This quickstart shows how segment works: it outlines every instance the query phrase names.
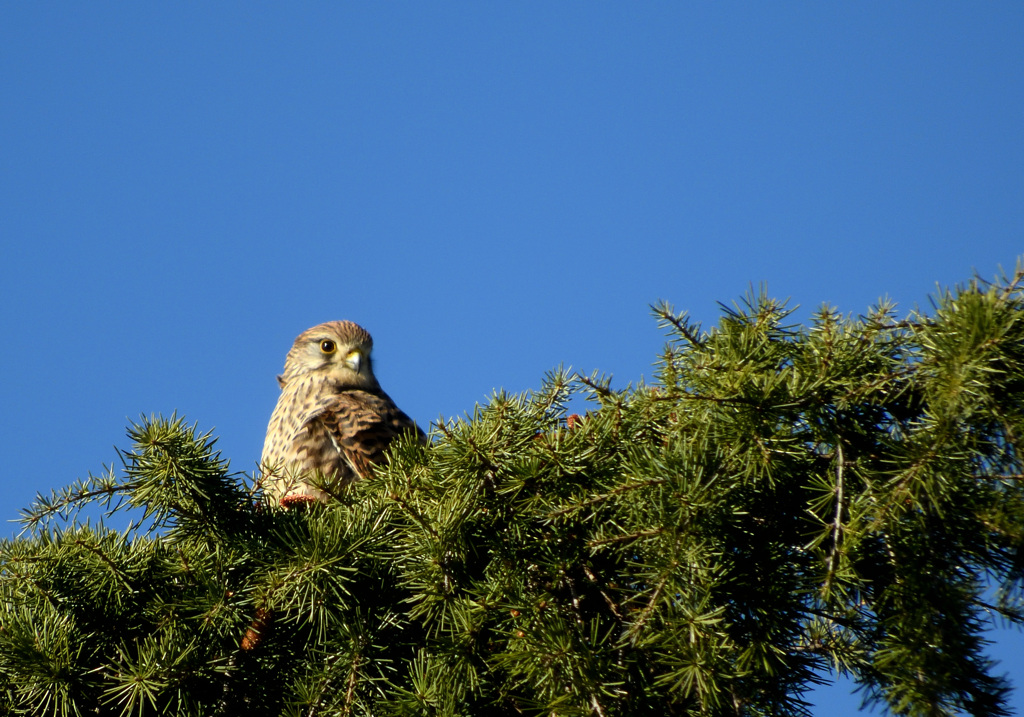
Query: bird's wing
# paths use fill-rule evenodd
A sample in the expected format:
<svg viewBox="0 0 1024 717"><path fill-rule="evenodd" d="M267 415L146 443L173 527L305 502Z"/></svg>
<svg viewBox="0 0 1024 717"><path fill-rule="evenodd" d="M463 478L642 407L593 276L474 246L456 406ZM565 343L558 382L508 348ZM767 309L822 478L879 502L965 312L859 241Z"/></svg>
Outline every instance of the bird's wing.
<svg viewBox="0 0 1024 717"><path fill-rule="evenodd" d="M374 466L382 462L386 448L396 436L407 431L416 432L423 440L423 434L409 417L397 407L387 394L353 390L333 395L319 405L315 415L307 425L313 431L323 431L336 452L334 460L336 473L348 480L370 476Z"/></svg>

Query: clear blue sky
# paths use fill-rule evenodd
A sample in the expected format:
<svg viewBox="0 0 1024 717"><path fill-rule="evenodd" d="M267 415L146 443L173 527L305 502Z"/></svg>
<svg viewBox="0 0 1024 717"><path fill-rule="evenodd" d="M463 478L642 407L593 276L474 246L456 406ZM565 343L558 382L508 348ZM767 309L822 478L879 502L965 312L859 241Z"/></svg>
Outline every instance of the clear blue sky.
<svg viewBox="0 0 1024 717"><path fill-rule="evenodd" d="M239 471L253 468L278 390L274 377L295 334L326 319L355 319L374 333L377 371L386 389L420 424L469 411L498 387L517 392L539 386L544 372L560 364L613 373L617 387L647 376L663 339L646 307L661 297L708 323L753 282L809 310L824 302L858 314L886 294L908 311L941 285L1012 268L1024 244L1024 3L786 3L80 3L10 2L0 5L0 226L2 519L12 519L35 495L113 463L129 417L176 410L220 435L220 447ZM1020 688L1024 682L1023 639L1001 631L994 651ZM818 715L852 713L858 702L835 689L815 694Z"/></svg>

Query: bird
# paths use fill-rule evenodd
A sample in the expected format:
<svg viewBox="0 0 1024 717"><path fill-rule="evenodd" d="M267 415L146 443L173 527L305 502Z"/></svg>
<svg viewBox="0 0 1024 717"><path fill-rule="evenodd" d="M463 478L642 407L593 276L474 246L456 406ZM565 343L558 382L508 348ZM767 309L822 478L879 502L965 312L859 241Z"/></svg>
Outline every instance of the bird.
<svg viewBox="0 0 1024 717"><path fill-rule="evenodd" d="M281 392L269 422L260 462L261 482L268 497L285 508L329 500L332 492L355 480L370 477L375 466L383 462L386 449L395 438L409 431L424 443L427 437L381 388L373 372L371 356L373 342L370 333L353 321L331 321L313 327L299 334L286 357L284 371L278 378Z"/></svg>

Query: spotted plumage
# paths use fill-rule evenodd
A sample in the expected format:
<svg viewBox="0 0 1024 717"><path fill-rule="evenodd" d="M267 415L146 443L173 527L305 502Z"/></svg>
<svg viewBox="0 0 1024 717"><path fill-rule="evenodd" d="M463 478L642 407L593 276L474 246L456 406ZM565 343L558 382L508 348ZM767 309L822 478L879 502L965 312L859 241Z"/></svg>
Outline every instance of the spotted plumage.
<svg viewBox="0 0 1024 717"><path fill-rule="evenodd" d="M332 491L356 479L368 476L375 465L382 462L385 450L394 438L404 432L414 432L423 440L423 434L380 387L373 373L371 360L372 338L363 328L349 321L333 321L311 328L298 336L287 356L284 373L279 378L281 394L269 423L261 461L264 487L270 496L284 505L326 499Z"/></svg>

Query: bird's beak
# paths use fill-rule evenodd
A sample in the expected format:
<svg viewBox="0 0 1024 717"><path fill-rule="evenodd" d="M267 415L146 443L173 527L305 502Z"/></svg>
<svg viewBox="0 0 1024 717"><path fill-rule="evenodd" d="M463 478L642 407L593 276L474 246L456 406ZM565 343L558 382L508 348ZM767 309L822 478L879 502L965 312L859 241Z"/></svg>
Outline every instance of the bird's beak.
<svg viewBox="0 0 1024 717"><path fill-rule="evenodd" d="M358 373L361 365L361 355L359 351L351 351L346 357L345 364L355 372Z"/></svg>

